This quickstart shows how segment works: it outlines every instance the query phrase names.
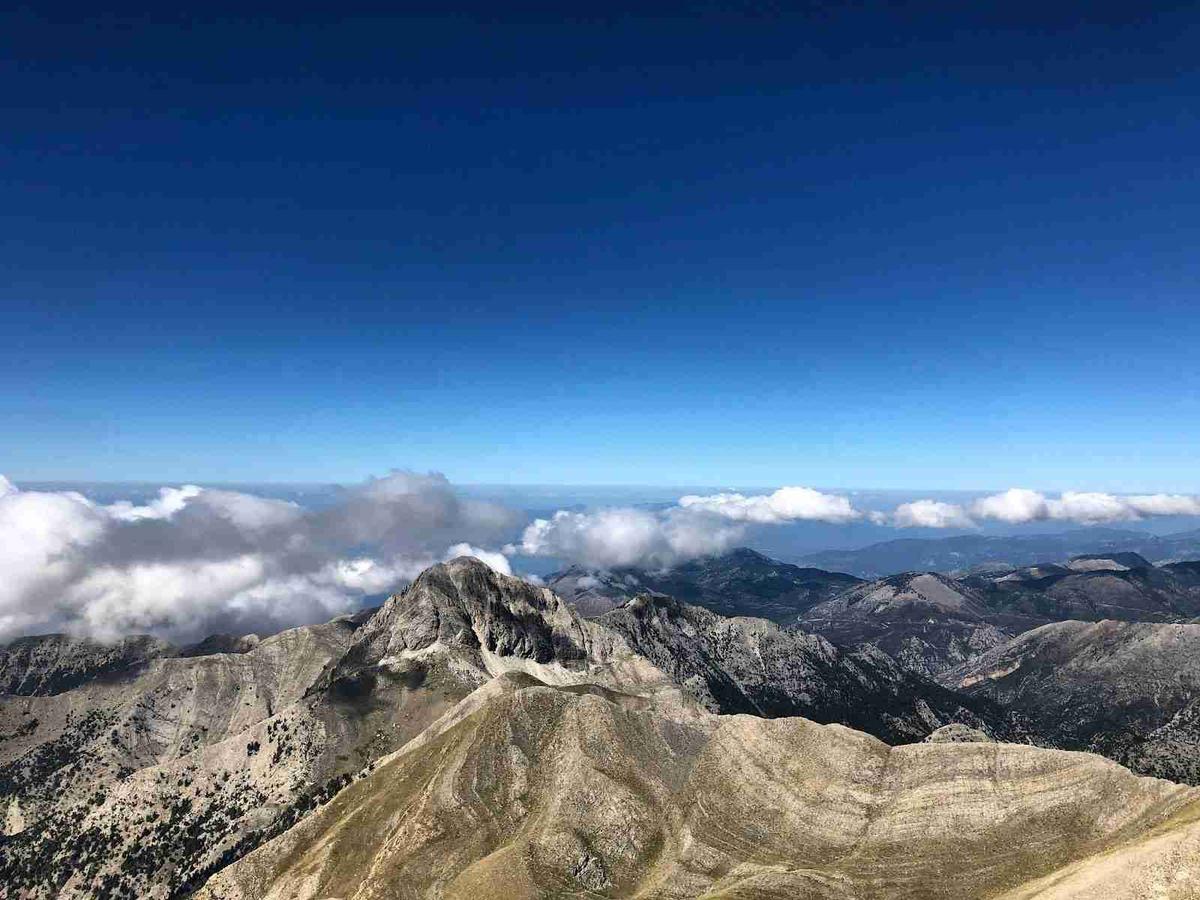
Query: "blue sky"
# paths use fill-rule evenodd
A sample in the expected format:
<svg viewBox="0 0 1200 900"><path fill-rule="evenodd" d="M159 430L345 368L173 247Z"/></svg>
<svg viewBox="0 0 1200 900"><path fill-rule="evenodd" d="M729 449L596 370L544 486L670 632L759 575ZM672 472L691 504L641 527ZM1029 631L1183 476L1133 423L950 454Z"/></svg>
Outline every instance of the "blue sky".
<svg viewBox="0 0 1200 900"><path fill-rule="evenodd" d="M1121 491L1200 491L1199 253L1197 7L1114 5L1018 4L875 6L768 15L704 6L647 16L606 3L569 21L549 6L377 10L341 5L338 18L293 4L253 9L208 4L194 9L0 13L0 307L0 471L17 480L353 481L396 467L443 470L454 482L760 485L972 489L1024 486Z"/></svg>

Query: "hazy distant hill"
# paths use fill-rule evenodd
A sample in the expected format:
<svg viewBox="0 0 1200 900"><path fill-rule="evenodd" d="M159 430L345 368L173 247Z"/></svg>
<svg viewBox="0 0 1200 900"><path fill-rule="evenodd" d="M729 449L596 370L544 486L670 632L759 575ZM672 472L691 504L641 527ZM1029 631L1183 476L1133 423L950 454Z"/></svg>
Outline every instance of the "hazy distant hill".
<svg viewBox="0 0 1200 900"><path fill-rule="evenodd" d="M980 567L1012 568L1059 561L1084 554L1135 552L1152 562L1170 561L1200 557L1200 529L1160 537L1122 529L1086 528L1051 534L1008 536L967 535L932 539L908 538L888 541L853 550L831 550L805 555L799 560L802 564L873 579L907 571L933 571L947 573L964 573Z"/></svg>
<svg viewBox="0 0 1200 900"><path fill-rule="evenodd" d="M778 561L748 548L738 548L723 554L698 558L661 571L629 568L593 572L576 565L548 577L546 585L586 615L598 615L639 594L658 593L704 607L725 616L753 616L766 618L784 625L792 624L807 609L858 583L861 579L842 573L804 567Z"/></svg>

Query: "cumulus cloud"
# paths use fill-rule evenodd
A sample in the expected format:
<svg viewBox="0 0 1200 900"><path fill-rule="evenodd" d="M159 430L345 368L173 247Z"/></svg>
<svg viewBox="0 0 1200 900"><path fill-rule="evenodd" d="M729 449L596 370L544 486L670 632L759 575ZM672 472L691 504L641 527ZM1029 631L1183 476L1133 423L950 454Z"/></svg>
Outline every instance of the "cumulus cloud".
<svg viewBox="0 0 1200 900"><path fill-rule="evenodd" d="M807 487L789 486L783 487L768 495L747 496L739 493L722 493L705 496L690 495L680 498L679 505L683 508L707 512L732 520L760 524L774 524L796 521L821 521L833 523L843 523L861 518L862 513L855 509L847 498L837 495L826 494Z"/></svg>
<svg viewBox="0 0 1200 900"><path fill-rule="evenodd" d="M464 556L473 557L483 562L501 574L512 575L511 567L507 558L503 553L481 549L466 543L460 543L449 548L445 556L446 560Z"/></svg>
<svg viewBox="0 0 1200 900"><path fill-rule="evenodd" d="M190 640L214 631L272 630L357 609L367 597L390 592L439 559L468 553L501 571L510 571L505 556L482 548L500 543L521 523L517 513L497 505L461 497L442 475L396 472L344 490L332 505L312 511L286 501L191 485L164 488L144 506L125 501L102 506L75 492L20 491L0 475L0 641L24 633L64 631L106 638L147 630L177 640Z"/></svg>
<svg viewBox="0 0 1200 900"><path fill-rule="evenodd" d="M1094 492L1065 492L1057 498L1050 498L1038 492L1026 489L1011 489L1002 493L982 498L971 505L971 513L978 518L993 519L1016 524L1036 521L1065 520L1085 524L1098 524L1137 520L1159 516L1200 515L1200 498L1186 495L1118 495Z"/></svg>
<svg viewBox="0 0 1200 900"><path fill-rule="evenodd" d="M1015 488L983 497L966 506L930 500L920 500L900 505L890 514L870 513L871 521L901 527L954 528L974 527L982 520L998 521L1014 525L1045 521L1061 521L1087 525L1104 524L1165 516L1200 516L1200 497L1168 494L1142 495L1118 495L1096 492L1065 492L1056 498L1030 489Z"/></svg>
<svg viewBox="0 0 1200 900"><path fill-rule="evenodd" d="M875 521L903 528L914 527L937 528L966 528L975 527L975 523L960 505L925 499L899 505L889 517L872 517Z"/></svg>
<svg viewBox="0 0 1200 900"><path fill-rule="evenodd" d="M706 512L677 507L660 513L634 508L612 508L588 512L558 511L550 519L537 519L525 529L519 542L506 548L506 552L568 559L592 567L603 569L638 565L665 567L682 560L726 550L742 537L745 526L729 524Z"/></svg>
<svg viewBox="0 0 1200 900"><path fill-rule="evenodd" d="M723 552L745 538L747 526L818 520L839 524L862 517L846 498L801 487L784 487L768 495L745 495L737 493L683 496L674 507L659 511L622 507L587 512L559 511L550 518L537 519L526 528L519 542L505 549L513 553L564 558L597 568L637 566L666 567L687 559Z"/></svg>

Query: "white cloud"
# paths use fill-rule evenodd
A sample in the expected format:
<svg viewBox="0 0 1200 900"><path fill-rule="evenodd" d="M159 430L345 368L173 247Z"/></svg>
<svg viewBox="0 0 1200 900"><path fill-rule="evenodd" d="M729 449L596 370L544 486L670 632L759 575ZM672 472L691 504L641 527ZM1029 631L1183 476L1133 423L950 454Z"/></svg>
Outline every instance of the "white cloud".
<svg viewBox="0 0 1200 900"><path fill-rule="evenodd" d="M666 567L687 559L723 552L744 539L748 526L815 520L837 523L852 521L862 516L846 498L801 487L784 487L768 495L746 495L730 492L704 496L688 495L680 498L677 505L660 511L623 507L584 512L559 511L549 518L537 519L526 528L519 542L506 548L506 552L535 556L558 557L602 569L632 566Z"/></svg>
<svg viewBox="0 0 1200 900"><path fill-rule="evenodd" d="M113 518L123 521L135 521L145 519L169 519L187 505L188 501L200 495L203 491L200 487L193 485L185 485L179 488L165 487L159 490L157 498L146 505L137 506L128 501L119 501L105 508Z"/></svg>
<svg viewBox="0 0 1200 900"><path fill-rule="evenodd" d="M445 561L463 556L473 557L483 562L501 574L512 575L511 567L507 558L503 553L485 550L472 546L467 543L459 543L449 548L445 555Z"/></svg>
<svg viewBox="0 0 1200 900"><path fill-rule="evenodd" d="M902 528L914 527L935 528L966 528L975 527L975 523L960 505L926 499L899 505L890 516L873 515L872 520L880 524L888 524Z"/></svg>
<svg viewBox="0 0 1200 900"><path fill-rule="evenodd" d="M190 640L214 631L272 630L358 608L365 598L390 592L439 559L446 547L474 555L501 571L510 572L505 556L481 548L501 542L520 521L516 513L493 504L461 498L442 475L396 472L344 491L333 506L309 511L293 503L243 493L188 486L163 488L150 503L98 505L75 492L20 491L0 475L0 641L24 633L67 631L108 638L135 631L151 631L175 640Z"/></svg>
<svg viewBox="0 0 1200 900"><path fill-rule="evenodd" d="M807 487L786 486L768 495L747 496L739 493L723 493L704 496L690 495L680 498L679 505L684 508L708 512L736 521L764 524L775 524L794 521L821 521L833 523L843 523L861 518L862 513L855 509L846 497L823 493Z"/></svg>
<svg viewBox="0 0 1200 900"><path fill-rule="evenodd" d="M1200 497L1181 495L1156 494L1158 495L1136 495L1123 498L1130 508L1143 517L1172 516L1200 516Z"/></svg>
<svg viewBox="0 0 1200 900"><path fill-rule="evenodd" d="M1159 516L1200 515L1200 498L1184 495L1117 495L1095 492L1065 492L1056 499L1028 489L1011 489L1005 492L980 499L971 506L971 514L979 518L993 519L1015 524L1037 521L1061 520L1087 524L1098 524L1137 520Z"/></svg>
<svg viewBox="0 0 1200 900"><path fill-rule="evenodd" d="M900 505L891 514L877 513L868 514L872 522L900 527L960 528L976 526L979 520L999 521L1014 525L1045 521L1060 521L1091 525L1130 521L1161 516L1200 516L1200 498L1186 495L1119 495L1097 492L1065 492L1056 498L1028 489L1014 488L1000 493L979 498L967 507L931 500L920 500Z"/></svg>

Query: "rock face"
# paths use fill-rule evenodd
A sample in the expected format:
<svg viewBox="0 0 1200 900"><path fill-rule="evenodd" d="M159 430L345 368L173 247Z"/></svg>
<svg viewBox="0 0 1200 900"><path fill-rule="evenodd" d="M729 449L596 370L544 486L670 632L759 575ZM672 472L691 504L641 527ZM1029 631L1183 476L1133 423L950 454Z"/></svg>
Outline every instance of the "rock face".
<svg viewBox="0 0 1200 900"><path fill-rule="evenodd" d="M724 616L751 616L769 619L783 625L794 624L800 614L812 606L860 582L854 576L779 562L748 548L739 548L724 554L689 561L664 571L621 569L605 572L595 572L573 567L550 577L547 585L586 616L599 615L635 596L648 593L665 594L687 603L704 607Z"/></svg>
<svg viewBox="0 0 1200 900"><path fill-rule="evenodd" d="M1041 742L1104 754L1139 772L1191 783L1200 783L1200 625L1103 621L1098 623L1062 622L1037 628L961 667L941 675L941 683L972 696L985 697L1026 716Z"/></svg>
<svg viewBox="0 0 1200 900"><path fill-rule="evenodd" d="M870 647L854 651L840 649L821 637L782 628L763 619L722 617L699 607L685 605L671 598L644 596L602 616L596 623L620 633L635 652L653 662L711 712L748 713L765 717L802 716L823 723L842 723L897 744L917 740L948 722L964 722L999 735L1014 735L1020 731L997 706L967 702L962 696L935 690L933 683L899 666L888 656Z"/></svg>
<svg viewBox="0 0 1200 900"><path fill-rule="evenodd" d="M216 864L249 836L321 789L332 767L323 752L329 745L321 720L300 702L325 665L345 652L358 621L345 617L326 624L280 632L245 653L156 658L119 678L100 677L51 696L4 697L0 705L0 810L4 810L0 880L15 897L108 897L173 895Z"/></svg>
<svg viewBox="0 0 1200 900"><path fill-rule="evenodd" d="M110 644L56 634L18 639L0 648L0 694L29 696L57 694L94 679L119 677L157 658L172 654L173 646L148 635L134 635Z"/></svg>
<svg viewBox="0 0 1200 900"><path fill-rule="evenodd" d="M454 898L576 896L795 898L933 898L1085 896L1088 872L1120 859L1121 879L1104 893L1107 898L1194 898L1200 882L1200 798L1195 790L1136 776L1099 757L1010 745L950 742L893 747L840 726L821 726L799 718L768 720L750 716L674 715L619 693L538 685L526 676L504 676L411 747L380 761L373 771L301 823L212 878L198 895L206 900L402 897Z"/></svg>
<svg viewBox="0 0 1200 900"><path fill-rule="evenodd" d="M995 624L982 594L966 585L937 573L905 573L872 582L861 584L832 599L812 608L799 619L799 628L823 635L835 643L847 646L870 645L882 650L912 671L932 677L1007 641L1015 632L1003 623Z"/></svg>

